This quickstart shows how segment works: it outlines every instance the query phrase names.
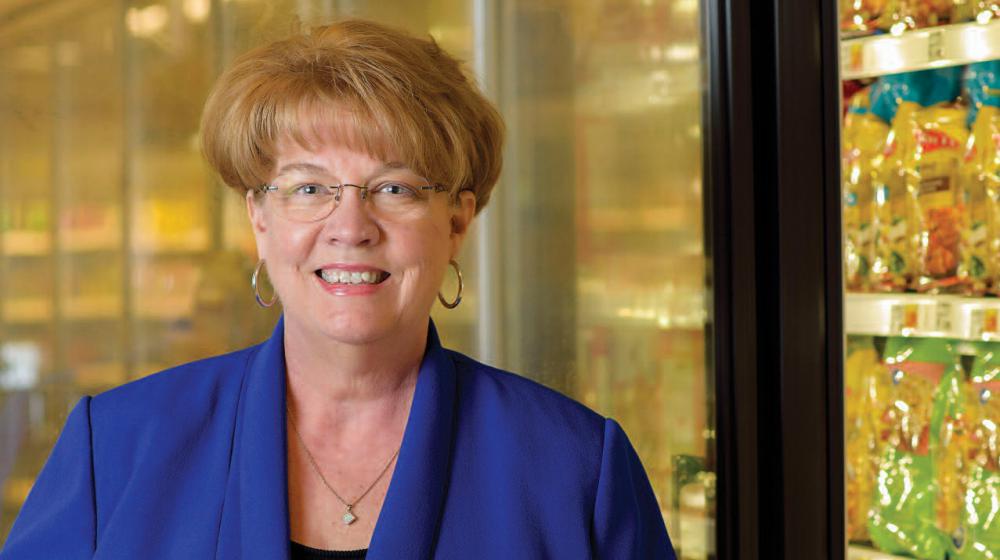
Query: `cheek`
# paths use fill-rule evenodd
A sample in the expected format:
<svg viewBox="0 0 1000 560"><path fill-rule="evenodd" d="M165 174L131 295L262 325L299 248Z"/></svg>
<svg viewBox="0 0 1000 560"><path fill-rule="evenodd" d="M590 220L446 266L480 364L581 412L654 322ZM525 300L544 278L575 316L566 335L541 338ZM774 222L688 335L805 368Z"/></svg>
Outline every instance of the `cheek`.
<svg viewBox="0 0 1000 560"><path fill-rule="evenodd" d="M307 258L315 242L316 234L315 228L306 228L300 227L292 228L284 227L280 224L271 223L266 232L260 234L263 248L268 263L272 263L283 270L274 270L275 274L286 273L304 262Z"/></svg>
<svg viewBox="0 0 1000 560"><path fill-rule="evenodd" d="M448 260L449 252L449 229L444 225L435 222L416 227L408 228L404 231L399 232L399 245L402 255L409 255L409 259L423 268L438 268Z"/></svg>

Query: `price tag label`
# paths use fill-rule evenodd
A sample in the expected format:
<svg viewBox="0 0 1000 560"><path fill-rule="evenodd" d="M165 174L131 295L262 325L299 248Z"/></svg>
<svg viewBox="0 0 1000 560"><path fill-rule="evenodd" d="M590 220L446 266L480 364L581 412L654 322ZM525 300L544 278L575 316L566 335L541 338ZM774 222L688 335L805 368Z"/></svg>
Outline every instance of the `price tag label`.
<svg viewBox="0 0 1000 560"><path fill-rule="evenodd" d="M949 333L952 329L952 308L951 303L941 302L936 305L932 306L933 310L933 331L941 333Z"/></svg>
<svg viewBox="0 0 1000 560"><path fill-rule="evenodd" d="M890 334L909 334L919 326L919 306L914 303L898 303L891 306L890 317L890 326L889 330Z"/></svg>
<svg viewBox="0 0 1000 560"><path fill-rule="evenodd" d="M1000 325L998 325L998 318L997 308L993 307L977 307L969 313L969 337L973 338L990 339L1000 335Z"/></svg>
<svg viewBox="0 0 1000 560"><path fill-rule="evenodd" d="M933 62L944 58L944 41L943 32L939 30L933 30L929 32L928 39L928 52L927 54L929 62Z"/></svg>
<svg viewBox="0 0 1000 560"><path fill-rule="evenodd" d="M996 335L1000 330L1000 325L998 325L998 309L994 308L988 308L983 310L983 332Z"/></svg>
<svg viewBox="0 0 1000 560"><path fill-rule="evenodd" d="M969 336L972 338L981 338L985 328L985 318L984 310L980 308L970 310Z"/></svg>
<svg viewBox="0 0 1000 560"><path fill-rule="evenodd" d="M973 338L992 338L1000 335L1000 315L997 308L978 308L971 311L970 318L970 336Z"/></svg>
<svg viewBox="0 0 1000 560"><path fill-rule="evenodd" d="M858 72L862 70L863 66L863 52L862 43L855 41L847 42L842 46L841 59L846 69L851 72Z"/></svg>

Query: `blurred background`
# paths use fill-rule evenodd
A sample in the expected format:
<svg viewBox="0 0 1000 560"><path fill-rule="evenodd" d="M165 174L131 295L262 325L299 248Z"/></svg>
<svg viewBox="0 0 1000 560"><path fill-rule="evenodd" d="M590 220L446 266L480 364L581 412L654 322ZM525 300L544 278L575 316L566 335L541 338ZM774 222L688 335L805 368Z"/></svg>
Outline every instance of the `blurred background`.
<svg viewBox="0 0 1000 560"><path fill-rule="evenodd" d="M257 260L241 197L220 185L200 156L196 131L204 99L217 74L236 54L304 27L348 16L371 18L431 36L460 59L502 111L509 129L504 173L490 206L481 216L460 260L466 279L465 299L457 309L433 311L445 345L492 364L537 379L622 422L644 462L671 532L684 558L707 558L714 552L714 476L712 472L714 392L705 339L707 278L703 244L702 139L703 54L699 0L156 0L0 0L0 544L13 521L72 406L79 399L177 364L255 344L268 336L280 311L257 308L248 281Z"/></svg>

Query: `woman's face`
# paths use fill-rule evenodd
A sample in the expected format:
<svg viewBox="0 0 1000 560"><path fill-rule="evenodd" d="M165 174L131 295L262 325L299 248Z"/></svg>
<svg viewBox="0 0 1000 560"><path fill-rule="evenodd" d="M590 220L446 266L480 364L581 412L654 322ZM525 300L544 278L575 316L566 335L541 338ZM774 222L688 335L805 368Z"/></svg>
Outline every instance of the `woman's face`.
<svg viewBox="0 0 1000 560"><path fill-rule="evenodd" d="M349 344L366 344L423 330L450 259L456 256L475 211L475 198L471 192L462 192L458 204L452 204L447 193L423 192L424 202L407 212L384 212L370 200L362 201L360 189L344 187L339 205L329 216L314 222L296 221L280 210L282 193L272 191L257 197L249 192L246 199L260 258L265 259L268 276L284 307L286 328L305 336L318 335ZM428 185L428 181L397 163L381 161L327 137L308 149L289 139L279 142L271 184L286 187L306 184L331 185L345 184L376 186L390 179L414 185Z"/></svg>

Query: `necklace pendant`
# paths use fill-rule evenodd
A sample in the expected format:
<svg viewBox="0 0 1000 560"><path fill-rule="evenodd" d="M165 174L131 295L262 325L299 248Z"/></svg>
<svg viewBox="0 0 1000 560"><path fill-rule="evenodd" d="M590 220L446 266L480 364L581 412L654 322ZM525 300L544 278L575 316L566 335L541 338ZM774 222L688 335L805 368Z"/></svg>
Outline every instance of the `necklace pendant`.
<svg viewBox="0 0 1000 560"><path fill-rule="evenodd" d="M353 514L351 510L353 506L348 506L346 511L342 517L342 520L345 525L349 525L356 521L357 517Z"/></svg>

